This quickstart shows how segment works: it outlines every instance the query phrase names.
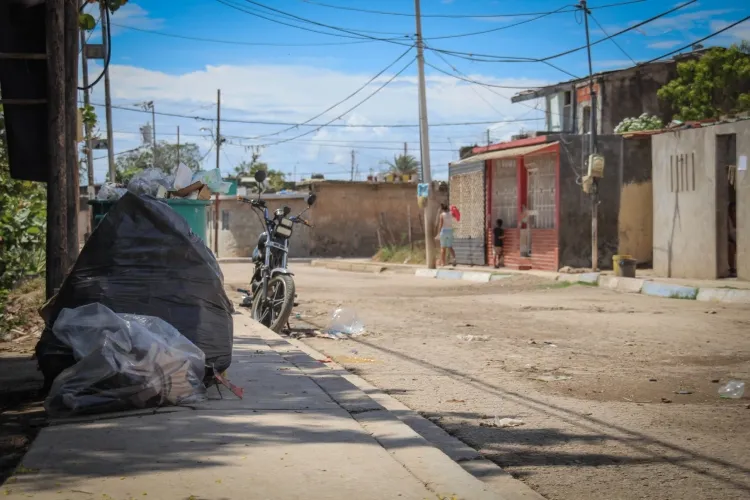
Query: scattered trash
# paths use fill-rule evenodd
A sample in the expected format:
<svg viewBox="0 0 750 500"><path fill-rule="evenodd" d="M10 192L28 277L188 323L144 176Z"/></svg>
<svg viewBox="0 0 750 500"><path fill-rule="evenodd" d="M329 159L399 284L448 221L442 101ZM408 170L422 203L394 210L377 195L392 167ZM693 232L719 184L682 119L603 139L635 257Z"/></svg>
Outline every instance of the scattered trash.
<svg viewBox="0 0 750 500"><path fill-rule="evenodd" d="M649 382L657 382L657 379L655 378L651 378L650 377Z"/></svg>
<svg viewBox="0 0 750 500"><path fill-rule="evenodd" d="M717 311L715 310L709 310L704 312L707 314L712 314L710 315L717 314Z"/></svg>
<svg viewBox="0 0 750 500"><path fill-rule="evenodd" d="M300 313L296 313L295 315L295 319L299 320L302 319L302 315Z"/></svg>
<svg viewBox="0 0 750 500"><path fill-rule="evenodd" d="M480 426L488 427L505 428L517 427L520 426L525 425L525 422L519 419L509 418L499 418L496 416L492 421L486 422L481 422Z"/></svg>
<svg viewBox="0 0 750 500"><path fill-rule="evenodd" d="M331 363L334 361L329 357L327 357L327 358L323 360L319 360L323 363Z"/></svg>
<svg viewBox="0 0 750 500"><path fill-rule="evenodd" d="M168 190L172 189L174 180L172 176L166 174L163 170L155 168L149 168L135 175L128 184L127 190L138 195L148 195L156 197L165 198Z"/></svg>
<svg viewBox="0 0 750 500"><path fill-rule="evenodd" d="M338 308L332 313L326 333L334 338L344 338L348 336L355 336L363 334L365 329L363 323L359 320L355 311L351 309L342 308Z"/></svg>
<svg viewBox="0 0 750 500"><path fill-rule="evenodd" d="M358 350L356 349L352 349L350 352L355 355L359 354L358 353Z"/></svg>
<svg viewBox="0 0 750 500"><path fill-rule="evenodd" d="M744 381L735 380L731 380L726 384L719 388L719 393L720 397L730 399L739 399L743 397L745 388L745 385Z"/></svg>
<svg viewBox="0 0 750 500"><path fill-rule="evenodd" d="M53 327L53 333L61 342L72 349L76 364L65 370L55 379L44 405L49 414L58 416L94 413L198 402L205 399L205 388L202 382L205 374L205 354L164 320L154 317L115 313L104 305L94 303L74 309L63 309Z"/></svg>
<svg viewBox="0 0 750 500"><path fill-rule="evenodd" d="M530 340L528 343L531 345L535 345L538 343L534 340Z"/></svg>
<svg viewBox="0 0 750 500"><path fill-rule="evenodd" d="M713 379L712 378L711 383L719 383L720 381L720 379Z"/></svg>
<svg viewBox="0 0 750 500"><path fill-rule="evenodd" d="M531 379L536 380L547 382L562 381L572 379L572 376L564 375L557 375L547 374L545 375L540 375L531 377Z"/></svg>
<svg viewBox="0 0 750 500"><path fill-rule="evenodd" d="M466 335L458 335L456 336L459 340L468 342L477 341L488 341L490 340L489 336L485 335L474 335L468 334Z"/></svg>
<svg viewBox="0 0 750 500"><path fill-rule="evenodd" d="M173 185L173 189L178 191L189 186L192 183L193 173L184 163L180 163L175 173Z"/></svg>
<svg viewBox="0 0 750 500"><path fill-rule="evenodd" d="M118 185L114 183L108 182L102 186L97 194L96 198L99 200L105 200L112 201L120 199L127 191L127 189Z"/></svg>
<svg viewBox="0 0 750 500"><path fill-rule="evenodd" d="M679 389L681 390L675 391L675 394L682 395L688 395L693 394L693 391L684 389Z"/></svg>
<svg viewBox="0 0 750 500"><path fill-rule="evenodd" d="M671 403L673 401L667 398L663 397L661 398L661 402L666 404Z"/></svg>
<svg viewBox="0 0 750 500"><path fill-rule="evenodd" d="M446 402L451 403L463 403L467 402L465 400L455 399L451 399L446 401Z"/></svg>

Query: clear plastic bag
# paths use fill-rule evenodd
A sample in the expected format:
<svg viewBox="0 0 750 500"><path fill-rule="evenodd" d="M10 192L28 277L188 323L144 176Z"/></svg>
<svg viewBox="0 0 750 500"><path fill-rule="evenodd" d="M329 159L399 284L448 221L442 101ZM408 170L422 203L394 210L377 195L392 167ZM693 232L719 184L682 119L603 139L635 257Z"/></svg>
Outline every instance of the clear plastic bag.
<svg viewBox="0 0 750 500"><path fill-rule="evenodd" d="M165 192L172 189L174 181L174 176L168 174L162 170L155 168L149 168L135 175L128 184L128 191L140 195L148 195L156 197L159 195L159 188L163 187Z"/></svg>
<svg viewBox="0 0 750 500"><path fill-rule="evenodd" d="M97 194L97 199L102 200L115 201L120 199L127 191L126 189L117 185L117 184L108 182L101 186L100 190Z"/></svg>
<svg viewBox="0 0 750 500"><path fill-rule="evenodd" d="M207 186L212 193L227 194L232 184L223 181L221 171L217 169L207 171L199 171L192 175L192 183L199 182Z"/></svg>
<svg viewBox="0 0 750 500"><path fill-rule="evenodd" d="M205 372L205 354L164 320L154 317L115 313L102 304L94 303L74 309L63 309L53 327L53 332L58 339L73 350L76 363L62 372L54 381L44 405L50 416L61 416L193 403L205 399L205 387L202 382Z"/></svg>
<svg viewBox="0 0 750 500"><path fill-rule="evenodd" d="M356 336L361 334L365 331L363 323L359 320L355 310L343 308L338 308L333 312L327 329L327 333L337 336Z"/></svg>

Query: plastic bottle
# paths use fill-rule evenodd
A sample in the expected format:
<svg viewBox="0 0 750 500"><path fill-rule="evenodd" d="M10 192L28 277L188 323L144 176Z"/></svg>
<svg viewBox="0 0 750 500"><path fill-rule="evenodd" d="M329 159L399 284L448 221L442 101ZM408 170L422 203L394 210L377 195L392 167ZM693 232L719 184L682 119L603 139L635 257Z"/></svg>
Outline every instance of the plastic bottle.
<svg viewBox="0 0 750 500"><path fill-rule="evenodd" d="M733 399L739 399L743 396L745 388L745 384L743 381L735 380L731 380L726 384L719 388L719 393L720 397L724 398Z"/></svg>

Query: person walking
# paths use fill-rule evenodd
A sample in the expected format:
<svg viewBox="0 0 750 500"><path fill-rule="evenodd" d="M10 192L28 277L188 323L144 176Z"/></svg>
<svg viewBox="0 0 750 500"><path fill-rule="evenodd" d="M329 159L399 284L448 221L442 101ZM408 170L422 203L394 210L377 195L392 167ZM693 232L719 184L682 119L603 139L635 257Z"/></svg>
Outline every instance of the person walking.
<svg viewBox="0 0 750 500"><path fill-rule="evenodd" d="M453 226L454 218L450 211L449 206L445 203L441 203L441 212L439 215L437 232L441 249L440 265L446 265L446 254L450 253L452 260L452 265L456 266L456 255L453 246Z"/></svg>

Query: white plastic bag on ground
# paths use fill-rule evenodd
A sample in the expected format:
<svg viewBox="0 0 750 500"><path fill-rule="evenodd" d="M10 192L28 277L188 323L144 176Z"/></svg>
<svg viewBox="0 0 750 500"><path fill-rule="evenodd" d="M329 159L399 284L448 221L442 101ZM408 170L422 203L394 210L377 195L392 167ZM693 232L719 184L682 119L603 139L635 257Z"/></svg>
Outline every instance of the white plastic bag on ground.
<svg viewBox="0 0 750 500"><path fill-rule="evenodd" d="M102 304L94 303L74 309L63 309L53 326L53 332L57 338L71 348L77 363L56 377L44 405L50 416L61 416L193 403L205 399L203 380L205 373L205 354L164 320L153 317L115 313Z"/></svg>
<svg viewBox="0 0 750 500"><path fill-rule="evenodd" d="M330 335L337 337L354 336L360 335L365 331L363 323L359 320L355 311L351 309L339 308L333 312L326 332Z"/></svg>

